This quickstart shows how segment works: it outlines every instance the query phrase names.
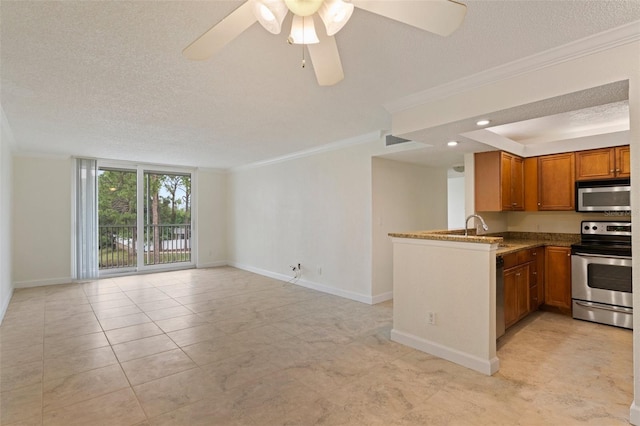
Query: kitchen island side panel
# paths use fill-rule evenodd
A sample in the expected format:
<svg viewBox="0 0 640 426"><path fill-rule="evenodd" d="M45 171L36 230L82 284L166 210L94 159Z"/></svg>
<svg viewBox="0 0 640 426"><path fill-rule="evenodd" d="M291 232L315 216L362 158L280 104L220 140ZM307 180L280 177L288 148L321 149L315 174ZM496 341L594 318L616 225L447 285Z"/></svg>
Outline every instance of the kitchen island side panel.
<svg viewBox="0 0 640 426"><path fill-rule="evenodd" d="M485 244L400 238L394 238L394 319L392 335L393 340L487 374L496 373L499 364L496 357L495 310L495 251L498 244ZM428 324L429 313L435 314L435 324Z"/></svg>

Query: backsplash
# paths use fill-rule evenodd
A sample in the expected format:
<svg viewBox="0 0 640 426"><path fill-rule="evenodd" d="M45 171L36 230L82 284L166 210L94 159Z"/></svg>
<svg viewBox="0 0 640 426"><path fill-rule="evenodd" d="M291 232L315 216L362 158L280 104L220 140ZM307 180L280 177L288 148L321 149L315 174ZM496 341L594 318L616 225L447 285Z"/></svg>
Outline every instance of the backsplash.
<svg viewBox="0 0 640 426"><path fill-rule="evenodd" d="M516 232L510 231L506 232L493 234L487 234L487 236L501 236L506 239L517 240L525 240L548 241L552 242L557 241L577 243L580 242L580 233L558 233L536 232Z"/></svg>
<svg viewBox="0 0 640 426"><path fill-rule="evenodd" d="M612 220L612 218L599 213L556 212L510 212L506 214L507 218L507 230L511 232L531 232L554 233L565 233L568 231L580 232L580 223L584 220Z"/></svg>

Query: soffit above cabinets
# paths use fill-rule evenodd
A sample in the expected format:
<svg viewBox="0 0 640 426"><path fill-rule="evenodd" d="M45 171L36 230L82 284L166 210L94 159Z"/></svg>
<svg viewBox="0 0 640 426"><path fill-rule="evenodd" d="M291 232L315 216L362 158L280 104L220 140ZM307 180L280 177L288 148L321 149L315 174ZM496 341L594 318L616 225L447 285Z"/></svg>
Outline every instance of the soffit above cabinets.
<svg viewBox="0 0 640 426"><path fill-rule="evenodd" d="M431 147L392 153L383 157L396 160L433 166L449 167L462 161L464 153L479 152L500 149L526 157L553 153L627 144L629 126L628 81L625 80L496 112L488 112L484 117L474 117L445 125L413 132L402 136L418 143L428 143ZM491 120L488 126L480 128L476 123L479 118L487 118ZM446 144L452 138L461 142L453 149L449 149Z"/></svg>

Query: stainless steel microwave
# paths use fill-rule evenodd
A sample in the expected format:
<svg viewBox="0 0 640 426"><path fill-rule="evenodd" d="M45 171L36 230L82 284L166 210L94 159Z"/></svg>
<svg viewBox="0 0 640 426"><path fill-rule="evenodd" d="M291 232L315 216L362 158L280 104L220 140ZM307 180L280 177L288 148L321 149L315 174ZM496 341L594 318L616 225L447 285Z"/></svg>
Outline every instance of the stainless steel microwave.
<svg viewBox="0 0 640 426"><path fill-rule="evenodd" d="M576 211L581 212L623 212L631 210L630 200L631 192L630 179L623 179L621 180L591 181L584 181L576 182Z"/></svg>

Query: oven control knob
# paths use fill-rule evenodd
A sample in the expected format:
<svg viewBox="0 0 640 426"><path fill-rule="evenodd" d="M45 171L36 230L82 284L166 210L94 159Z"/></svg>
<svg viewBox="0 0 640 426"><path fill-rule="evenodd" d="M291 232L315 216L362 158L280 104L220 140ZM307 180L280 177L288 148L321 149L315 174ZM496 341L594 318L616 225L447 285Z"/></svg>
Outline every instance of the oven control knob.
<svg viewBox="0 0 640 426"><path fill-rule="evenodd" d="M584 227L585 231L587 231L591 228L587 225L585 226Z"/></svg>
<svg viewBox="0 0 640 426"><path fill-rule="evenodd" d="M592 228L595 232L598 228L597 226L593 226Z"/></svg>

